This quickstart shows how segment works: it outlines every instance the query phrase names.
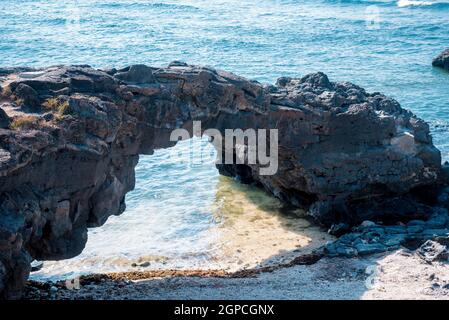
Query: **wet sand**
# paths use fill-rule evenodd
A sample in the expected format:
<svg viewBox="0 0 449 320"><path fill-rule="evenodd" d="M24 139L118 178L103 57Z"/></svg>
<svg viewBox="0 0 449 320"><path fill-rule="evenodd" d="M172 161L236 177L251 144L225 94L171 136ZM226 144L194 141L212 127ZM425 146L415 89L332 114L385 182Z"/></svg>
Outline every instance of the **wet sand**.
<svg viewBox="0 0 449 320"><path fill-rule="evenodd" d="M242 184L223 176L217 192L215 207L213 211L217 219L222 219L222 223L216 227L218 249L214 258L217 264L229 271L278 265L288 263L296 257L307 254L323 246L326 242L335 240L334 236L329 235L326 230L320 227L307 218L302 210L287 207L279 200L252 186Z"/></svg>

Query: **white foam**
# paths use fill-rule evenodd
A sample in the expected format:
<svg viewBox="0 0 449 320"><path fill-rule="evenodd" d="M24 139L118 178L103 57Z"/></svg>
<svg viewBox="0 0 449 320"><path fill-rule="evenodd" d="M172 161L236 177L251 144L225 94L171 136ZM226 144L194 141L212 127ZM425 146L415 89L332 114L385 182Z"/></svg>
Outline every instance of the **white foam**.
<svg viewBox="0 0 449 320"><path fill-rule="evenodd" d="M399 0L397 4L398 7L420 6L428 6L440 3L447 3L449 2L433 1L429 1L411 0Z"/></svg>

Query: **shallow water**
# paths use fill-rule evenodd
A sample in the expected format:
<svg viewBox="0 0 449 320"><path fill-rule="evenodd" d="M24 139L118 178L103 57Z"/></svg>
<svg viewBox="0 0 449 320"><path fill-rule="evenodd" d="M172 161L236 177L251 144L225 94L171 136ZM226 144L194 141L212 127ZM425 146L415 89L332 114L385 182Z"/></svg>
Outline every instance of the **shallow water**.
<svg viewBox="0 0 449 320"><path fill-rule="evenodd" d="M431 59L449 45L449 5L448 1L274 0L251 1L247 0L222 0L138 1L126 0L80 1L2 0L0 4L0 65L22 65L41 66L59 64L89 64L96 67L121 66L137 63L164 65L175 59L222 68L262 82L274 82L278 76L302 76L313 71L324 71L333 81L350 80L372 91L380 91L397 99L404 106L431 123L435 144L442 150L443 159L449 160L449 73L430 67ZM212 257L226 258L216 252L226 252L224 236L235 235L237 231L220 227L228 213L217 214L216 200L222 190L234 182L220 179L212 163L190 167L168 159L169 151L161 151L151 157L142 157L137 170L137 189L127 197L128 209L120 218L112 217L104 227L90 231L88 245L83 255L72 261L80 269L101 271L100 265L109 268L129 267L139 257L153 265L185 267L213 263ZM280 218L269 229L291 231ZM58 269L56 262L47 274L65 273L68 269ZM270 220L270 213L278 217L276 209L269 209L262 220ZM236 250L232 250L232 264L240 259ZM267 253L258 252L253 255L262 261ZM246 212L255 212L249 201ZM229 195L219 201L230 204ZM284 246L291 249L286 239ZM235 193L231 199L240 198Z"/></svg>
<svg viewBox="0 0 449 320"><path fill-rule="evenodd" d="M165 268L188 269L225 269L230 271L245 268L270 265L290 261L299 251L306 253L333 238L303 218L304 212L286 206L260 189L239 183L231 178L219 176L214 164L216 152L206 139L195 138L188 141L179 142L175 147L156 151L154 155L143 157L137 169L138 182L135 190L127 196L127 211L119 217L111 217L103 227L89 230L89 242L82 254L72 259L56 262L45 262L45 268L33 274L33 279L52 279L74 276L85 273L139 270ZM201 149L203 157L190 153Z"/></svg>

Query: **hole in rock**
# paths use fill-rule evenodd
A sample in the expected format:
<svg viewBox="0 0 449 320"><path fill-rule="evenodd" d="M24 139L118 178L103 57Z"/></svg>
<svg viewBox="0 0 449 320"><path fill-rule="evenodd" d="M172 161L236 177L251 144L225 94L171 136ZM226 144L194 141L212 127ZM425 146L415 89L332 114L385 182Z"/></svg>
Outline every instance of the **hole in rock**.
<svg viewBox="0 0 449 320"><path fill-rule="evenodd" d="M286 206L280 201L256 186L243 184L229 177L220 176L215 166L216 152L206 137L179 142L172 148L157 150L150 156L142 156L136 168L136 188L126 196L127 209L121 216L111 216L103 226L89 230L86 248L78 257L61 261L46 261L42 269L31 274L31 278L37 280L55 280L77 276L81 274L162 269L224 269L229 271L288 262L300 254L309 252L334 238L304 217L304 212Z"/></svg>

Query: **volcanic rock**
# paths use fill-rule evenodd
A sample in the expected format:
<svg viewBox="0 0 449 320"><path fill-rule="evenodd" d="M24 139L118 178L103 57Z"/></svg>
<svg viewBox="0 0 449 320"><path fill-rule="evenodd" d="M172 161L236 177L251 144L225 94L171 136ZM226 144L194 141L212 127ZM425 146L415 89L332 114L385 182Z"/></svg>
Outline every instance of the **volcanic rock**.
<svg viewBox="0 0 449 320"><path fill-rule="evenodd" d="M432 61L432 65L436 67L442 68L448 71L449 71L449 49L446 49Z"/></svg>
<svg viewBox="0 0 449 320"><path fill-rule="evenodd" d="M424 260L429 263L436 261L447 261L449 258L449 249L447 246L449 243L449 237L439 237L434 240L427 240L417 251L418 256Z"/></svg>
<svg viewBox="0 0 449 320"><path fill-rule="evenodd" d="M31 260L66 259L80 254L87 240L87 228L102 225L110 215L118 215L125 210L125 194L135 187L135 170L140 154L152 154L155 149L170 147L177 143L168 139L174 129L184 128L191 129L194 121L202 121L202 130L215 129L223 134L226 129L278 129L278 170L272 175L260 174L264 164L217 164L222 174L238 177L244 182L254 182L282 200L304 209L320 222L328 226L342 223L351 226L365 220L414 219L426 217L433 212L431 200L420 201L415 195L420 194L422 198L432 199L432 193L445 183L442 172L440 153L432 143L428 125L409 111L402 109L396 101L379 93L368 93L363 88L348 82L331 82L324 73L317 73L298 78L280 78L276 85L264 85L223 71L176 62L165 68L153 68L141 65L103 71L86 66L62 66L40 69L0 69L0 85L3 91L12 93L2 99L15 108L7 108L0 116L3 122L0 131L0 295L7 298L18 298L29 273ZM357 246L363 252L377 252L387 245ZM239 152L236 147L230 151L236 156ZM11 126L5 125L10 118Z"/></svg>
<svg viewBox="0 0 449 320"><path fill-rule="evenodd" d="M9 127L10 121L10 120L5 111L0 107L0 129L4 129Z"/></svg>

